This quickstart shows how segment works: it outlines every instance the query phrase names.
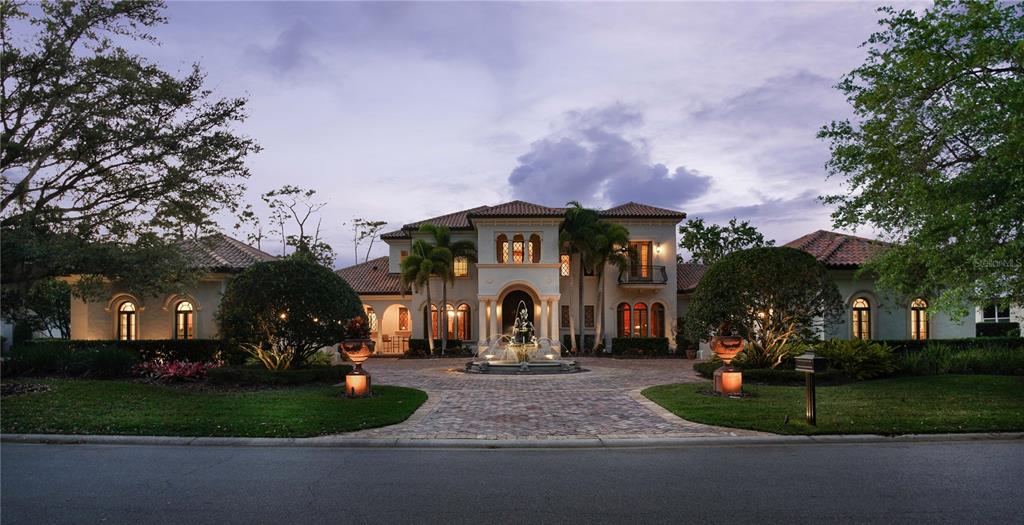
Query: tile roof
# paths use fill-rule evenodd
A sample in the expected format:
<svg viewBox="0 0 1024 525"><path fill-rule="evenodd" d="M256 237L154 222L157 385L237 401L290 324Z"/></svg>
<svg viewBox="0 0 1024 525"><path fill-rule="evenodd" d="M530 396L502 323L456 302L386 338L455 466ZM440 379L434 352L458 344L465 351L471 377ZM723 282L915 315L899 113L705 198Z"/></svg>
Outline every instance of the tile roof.
<svg viewBox="0 0 1024 525"><path fill-rule="evenodd" d="M642 218L672 218L681 220L686 217L685 213L679 211L667 209L630 201L605 210L601 210L600 215L605 217L622 218L629 218L633 217Z"/></svg>
<svg viewBox="0 0 1024 525"><path fill-rule="evenodd" d="M686 263L677 263L677 293L689 292L694 290L709 267L702 264L691 262Z"/></svg>
<svg viewBox="0 0 1024 525"><path fill-rule="evenodd" d="M410 238L410 233L404 229L400 229L394 231L383 233L378 237L385 240L390 239L397 239Z"/></svg>
<svg viewBox="0 0 1024 525"><path fill-rule="evenodd" d="M787 243L785 246L802 250L808 252L828 267L858 267L891 245L885 242L841 233L822 230L818 230Z"/></svg>
<svg viewBox="0 0 1024 525"><path fill-rule="evenodd" d="M192 267L223 271L240 271L255 263L276 260L276 257L257 249L229 236L219 233L199 240L191 239L182 240L179 245Z"/></svg>
<svg viewBox="0 0 1024 525"><path fill-rule="evenodd" d="M473 208L459 211L407 224L403 226L402 230L415 230L424 224L433 224L442 226L446 226L450 229L473 229L468 218L469 214L489 208L486 205Z"/></svg>
<svg viewBox="0 0 1024 525"><path fill-rule="evenodd" d="M399 273L389 273L389 259L386 255L349 267L336 270L336 274L340 275L359 295L397 295L401 293L401 286Z"/></svg>
<svg viewBox="0 0 1024 525"><path fill-rule="evenodd" d="M565 208L557 208L540 205L519 200L513 201L493 206L485 206L473 210L467 215L470 217L561 217L565 215Z"/></svg>

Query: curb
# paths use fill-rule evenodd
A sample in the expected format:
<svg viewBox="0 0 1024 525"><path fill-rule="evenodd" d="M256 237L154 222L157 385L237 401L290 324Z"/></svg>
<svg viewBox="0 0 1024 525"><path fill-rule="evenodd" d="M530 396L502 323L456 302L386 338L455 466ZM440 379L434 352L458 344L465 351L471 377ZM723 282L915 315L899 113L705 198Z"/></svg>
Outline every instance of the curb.
<svg viewBox="0 0 1024 525"><path fill-rule="evenodd" d="M271 447L344 448L452 448L475 449L576 449L665 448L749 446L773 446L819 444L949 443L984 441L1024 441L1024 432L1004 433L934 434L916 434L892 436L873 435L769 436L737 436L678 438L644 438L596 437L578 439L441 439L383 438L355 438L340 436L327 436L308 438L263 438L83 435L37 434L0 434L0 443L19 443L69 445L126 445L181 446Z"/></svg>

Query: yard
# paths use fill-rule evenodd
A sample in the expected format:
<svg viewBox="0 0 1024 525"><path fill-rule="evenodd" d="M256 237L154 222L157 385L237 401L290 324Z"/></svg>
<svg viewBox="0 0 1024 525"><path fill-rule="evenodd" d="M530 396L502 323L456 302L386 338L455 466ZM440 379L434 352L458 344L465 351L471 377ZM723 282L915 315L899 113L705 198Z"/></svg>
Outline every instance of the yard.
<svg viewBox="0 0 1024 525"><path fill-rule="evenodd" d="M804 418L804 388L793 386L744 385L744 390L754 396L740 399L711 396L701 393L710 389L710 384L676 384L655 386L644 390L643 395L682 418L701 423L785 434L868 434L950 433L1024 431L1024 376L961 375L930 376L893 378L817 388L817 427L808 426Z"/></svg>
<svg viewBox="0 0 1024 525"><path fill-rule="evenodd" d="M323 385L243 391L208 391L117 380L33 379L16 382L46 385L50 391L4 396L0 416L0 429L4 433L42 433L77 434L274 437L305 437L352 431L395 424L406 420L428 397L423 391L404 387L374 386L375 397L367 399L347 399L338 396L339 389Z"/></svg>

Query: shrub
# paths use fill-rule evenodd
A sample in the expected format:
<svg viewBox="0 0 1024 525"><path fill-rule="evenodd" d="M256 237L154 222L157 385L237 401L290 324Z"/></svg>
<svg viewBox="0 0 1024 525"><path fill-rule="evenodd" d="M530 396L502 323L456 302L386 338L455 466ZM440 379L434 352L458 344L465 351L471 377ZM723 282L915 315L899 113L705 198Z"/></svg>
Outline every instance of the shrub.
<svg viewBox="0 0 1024 525"><path fill-rule="evenodd" d="M977 337L1020 337L1021 335L1019 322L980 322L976 324L976 333Z"/></svg>
<svg viewBox="0 0 1024 525"><path fill-rule="evenodd" d="M978 346L966 349L943 343L934 343L926 346L923 350L900 355L897 360L898 373L909 375L966 374L1024 375L1024 349L1010 349L997 345L986 347Z"/></svg>
<svg viewBox="0 0 1024 525"><path fill-rule="evenodd" d="M640 357L663 356L669 355L670 351L667 338L663 337L640 337L622 338L616 337L611 340L612 354L616 356L635 357Z"/></svg>
<svg viewBox="0 0 1024 525"><path fill-rule="evenodd" d="M888 344L897 353L910 353L920 351L931 345L938 344L945 345L957 350L966 350L978 348L990 349L995 347L1009 349L1017 349L1024 350L1024 338L1012 337L986 337L955 339L906 340L880 340L876 342Z"/></svg>
<svg viewBox="0 0 1024 525"><path fill-rule="evenodd" d="M744 383L751 383L785 385L803 385L806 380L805 373L790 369L775 369L751 368L742 370ZM834 370L827 370L815 374L815 379L818 384L838 384L848 379L842 372ZM701 376L709 379L713 378L714 371L722 366L722 361L715 359L693 364L694 369Z"/></svg>
<svg viewBox="0 0 1024 525"><path fill-rule="evenodd" d="M216 385L235 385L244 386L267 385L293 385L313 383L338 383L344 380L344 376L352 370L352 366L346 365L336 366L309 366L305 368L280 370L269 370L263 367L245 367L239 366L221 367L210 369L207 373L208 383Z"/></svg>
<svg viewBox="0 0 1024 525"><path fill-rule="evenodd" d="M430 355L430 351L428 343L426 339L409 339L409 347L405 354L408 357L426 357ZM461 339L449 339L448 342L447 356L458 356L467 355L468 353L463 347ZM441 356L441 339L434 339L434 356Z"/></svg>
<svg viewBox="0 0 1024 525"><path fill-rule="evenodd" d="M49 339L26 341L16 346L20 349L33 348L45 353L60 353L72 350L86 349L99 346L111 346L126 350L137 355L141 361L150 361L156 359L190 361L214 361L218 360L240 364L246 355L227 342L219 339L198 339L180 340L176 339L160 340L133 340L129 341L111 340L73 340Z"/></svg>
<svg viewBox="0 0 1024 525"><path fill-rule="evenodd" d="M63 344L29 344L25 343L11 349L9 361L5 367L6 371L18 375L62 375L107 378L123 377L129 374L133 366L140 361L137 354L110 344L73 345ZM68 341L58 341L64 344Z"/></svg>
<svg viewBox="0 0 1024 525"><path fill-rule="evenodd" d="M195 381L205 378L209 370L221 366L219 362L166 361L161 359L157 359L137 364L133 368L133 372L137 375L158 380L162 382Z"/></svg>
<svg viewBox="0 0 1024 525"><path fill-rule="evenodd" d="M221 302L217 316L225 338L261 361L269 369L284 369L301 366L307 359L322 348L335 345L346 337L346 325L352 318L359 317L366 323L366 316L359 297L343 279L330 270L305 257L290 257L283 259L254 264L230 281Z"/></svg>
<svg viewBox="0 0 1024 525"><path fill-rule="evenodd" d="M814 346L817 354L828 359L828 368L840 372L853 379L862 380L885 376L891 374L896 368L891 347L883 343L855 339L851 340L834 340L824 341Z"/></svg>

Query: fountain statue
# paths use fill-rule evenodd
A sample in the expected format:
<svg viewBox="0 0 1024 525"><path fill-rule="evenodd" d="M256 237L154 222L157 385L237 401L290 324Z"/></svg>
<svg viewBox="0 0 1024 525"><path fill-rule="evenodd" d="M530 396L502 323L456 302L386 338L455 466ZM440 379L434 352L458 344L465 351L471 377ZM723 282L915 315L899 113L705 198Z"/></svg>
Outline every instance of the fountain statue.
<svg viewBox="0 0 1024 525"><path fill-rule="evenodd" d="M520 374L576 372L581 371L576 361L560 359L559 345L546 337L537 338L533 324L529 320L529 312L525 301L519 301L513 325L509 334L496 337L493 342L481 347L476 360L468 362L464 371L478 373L515 373Z"/></svg>

